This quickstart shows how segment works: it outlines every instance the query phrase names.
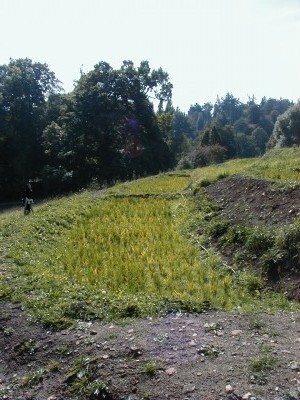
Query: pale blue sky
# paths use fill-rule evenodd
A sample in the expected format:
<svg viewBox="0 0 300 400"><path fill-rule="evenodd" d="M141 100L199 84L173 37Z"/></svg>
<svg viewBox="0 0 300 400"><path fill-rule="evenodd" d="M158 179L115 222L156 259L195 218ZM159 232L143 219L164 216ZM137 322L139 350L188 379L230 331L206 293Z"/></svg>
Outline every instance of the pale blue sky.
<svg viewBox="0 0 300 400"><path fill-rule="evenodd" d="M152 68L162 68L168 72L173 86L173 104L186 112L191 104L215 101L217 96L223 97L228 91L243 101L253 94L259 102L262 96L288 99L296 101L300 96L300 0L0 0L0 64L9 64L9 58L29 58L36 62L46 63L62 82L66 91L73 90L73 81L79 78L81 66L86 73L99 61L106 61L114 68L119 68L124 60L132 60L137 65L143 60L148 60Z"/></svg>

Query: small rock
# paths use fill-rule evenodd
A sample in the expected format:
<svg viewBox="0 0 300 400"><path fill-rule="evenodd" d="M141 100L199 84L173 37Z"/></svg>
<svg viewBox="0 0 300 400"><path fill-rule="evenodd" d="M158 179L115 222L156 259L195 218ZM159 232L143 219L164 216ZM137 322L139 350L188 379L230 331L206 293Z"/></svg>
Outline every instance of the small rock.
<svg viewBox="0 0 300 400"><path fill-rule="evenodd" d="M129 352L130 355L135 358L140 356L142 353L141 349L139 349L139 348L135 346L131 346Z"/></svg>
<svg viewBox="0 0 300 400"><path fill-rule="evenodd" d="M189 343L190 346L196 346L196 342L193 340L192 339Z"/></svg>
<svg viewBox="0 0 300 400"><path fill-rule="evenodd" d="M289 365L290 369L295 370L299 370L300 368L299 363L297 361L293 361L289 363Z"/></svg>
<svg viewBox="0 0 300 400"><path fill-rule="evenodd" d="M57 397L54 395L53 395L49 397L48 396L47 400L57 400Z"/></svg>
<svg viewBox="0 0 300 400"><path fill-rule="evenodd" d="M188 385L184 385L183 389L183 393L185 394L190 393L196 390L194 389L196 388L195 385L191 384L186 384Z"/></svg>
<svg viewBox="0 0 300 400"><path fill-rule="evenodd" d="M166 375L170 375L170 376L176 373L178 371L174 368L172 367L167 369L164 371L168 374Z"/></svg>
<svg viewBox="0 0 300 400"><path fill-rule="evenodd" d="M242 334L242 330L233 330L231 333L232 336L240 336Z"/></svg>
<svg viewBox="0 0 300 400"><path fill-rule="evenodd" d="M229 384L230 385L226 385L225 390L226 393L229 394L233 392L233 387Z"/></svg>
<svg viewBox="0 0 300 400"><path fill-rule="evenodd" d="M242 400L249 400L251 398L252 394L251 392L248 392L242 396Z"/></svg>
<svg viewBox="0 0 300 400"><path fill-rule="evenodd" d="M295 378L293 378L292 380L291 378L291 383L298 384L299 386L300 382L300 377L299 379Z"/></svg>
<svg viewBox="0 0 300 400"><path fill-rule="evenodd" d="M95 330L91 330L90 333L90 335L97 335L98 332Z"/></svg>

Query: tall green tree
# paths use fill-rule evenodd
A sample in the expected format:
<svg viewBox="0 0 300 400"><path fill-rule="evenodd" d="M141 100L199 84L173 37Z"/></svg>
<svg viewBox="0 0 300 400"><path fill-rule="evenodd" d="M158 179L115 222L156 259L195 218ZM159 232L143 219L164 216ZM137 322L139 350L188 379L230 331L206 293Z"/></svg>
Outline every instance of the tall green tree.
<svg viewBox="0 0 300 400"><path fill-rule="evenodd" d="M215 121L219 124L223 126L227 125L231 125L241 116L243 109L242 104L239 99L235 98L231 93L227 93L225 97L220 99L218 98L214 106L213 116Z"/></svg>
<svg viewBox="0 0 300 400"><path fill-rule="evenodd" d="M0 65L0 149L2 162L0 167L1 185L7 192L15 190L26 180L37 176L43 163L43 152L41 146L40 136L45 124L44 116L47 99L50 94L60 90L59 82L56 78L54 73L49 70L47 64L35 63L28 58L24 59L10 60L9 65Z"/></svg>
<svg viewBox="0 0 300 400"><path fill-rule="evenodd" d="M67 145L64 154L64 166L73 177L74 186L85 185L93 179L110 182L115 179L130 178L133 174L141 175L151 173L155 173L168 167L170 162L168 147L161 134L151 100L155 98L161 103L170 101L172 86L168 79L168 75L162 70L151 70L147 61L142 62L137 68L131 61L124 61L120 69L115 70L107 62L101 62L95 65L94 69L87 73L82 75L76 85L64 119L57 122L63 130ZM55 132L59 132L56 126Z"/></svg>
<svg viewBox="0 0 300 400"><path fill-rule="evenodd" d="M284 113L280 116L278 118L275 124L274 129L269 141L268 146L271 147L290 147L294 145L300 146L300 102L291 107Z"/></svg>

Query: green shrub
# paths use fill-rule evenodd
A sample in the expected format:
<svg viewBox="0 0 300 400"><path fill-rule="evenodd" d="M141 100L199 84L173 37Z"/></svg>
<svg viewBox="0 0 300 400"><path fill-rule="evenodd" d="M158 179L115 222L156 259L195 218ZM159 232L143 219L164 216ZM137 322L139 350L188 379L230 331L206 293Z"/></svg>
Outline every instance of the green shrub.
<svg viewBox="0 0 300 400"><path fill-rule="evenodd" d="M213 238L217 238L225 234L228 230L230 224L228 220L224 219L219 219L215 218L208 226L208 234Z"/></svg>
<svg viewBox="0 0 300 400"><path fill-rule="evenodd" d="M260 255L261 255L267 250L273 247L275 242L275 238L273 233L268 230L264 229L256 229L251 232L247 238L245 243L245 247L249 252L259 256Z"/></svg>
<svg viewBox="0 0 300 400"><path fill-rule="evenodd" d="M245 227L240 225L235 225L233 226L229 226L229 227L225 235L224 234L221 240L221 244L226 245L244 245L249 235L250 228Z"/></svg>
<svg viewBox="0 0 300 400"><path fill-rule="evenodd" d="M300 250L299 246L300 240L300 221L295 222L297 223L283 229L279 234L276 239L276 248L280 249L281 253L285 255L285 259L286 263L285 267L295 269L298 273L300 270Z"/></svg>

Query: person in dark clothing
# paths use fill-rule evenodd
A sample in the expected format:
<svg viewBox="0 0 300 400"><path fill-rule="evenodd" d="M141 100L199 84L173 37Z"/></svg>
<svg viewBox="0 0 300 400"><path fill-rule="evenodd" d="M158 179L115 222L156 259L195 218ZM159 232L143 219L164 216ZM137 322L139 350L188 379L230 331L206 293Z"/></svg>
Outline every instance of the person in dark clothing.
<svg viewBox="0 0 300 400"><path fill-rule="evenodd" d="M32 205L33 203L33 193L32 188L30 183L27 183L25 187L24 193L23 196L24 214L28 214L32 211L33 211Z"/></svg>
<svg viewBox="0 0 300 400"><path fill-rule="evenodd" d="M25 187L24 196L24 198L32 198L33 196L32 188L30 183L27 183Z"/></svg>

